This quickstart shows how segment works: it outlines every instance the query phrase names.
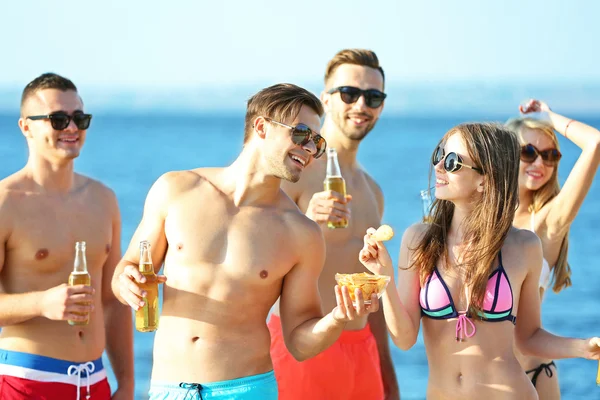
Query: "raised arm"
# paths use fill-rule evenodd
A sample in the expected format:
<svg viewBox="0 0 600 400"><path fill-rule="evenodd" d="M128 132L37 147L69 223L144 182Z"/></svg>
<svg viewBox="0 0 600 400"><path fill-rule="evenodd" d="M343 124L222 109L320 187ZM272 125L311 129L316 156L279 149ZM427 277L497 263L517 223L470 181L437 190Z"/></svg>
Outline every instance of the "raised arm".
<svg viewBox="0 0 600 400"><path fill-rule="evenodd" d="M597 170L600 164L600 131L583 123L566 117L551 111L547 104L537 100L533 100L521 111L526 112L543 111L547 112L555 130L577 145L582 151L559 194L547 204L549 208L545 222L547 226L548 235L561 238L575 218L590 188Z"/></svg>
<svg viewBox="0 0 600 400"><path fill-rule="evenodd" d="M299 249L309 249L309 251L301 251L298 262L288 273L284 279L280 299L280 314L284 339L287 347L294 358L300 361L310 358L323 351L336 341L344 329L346 322L378 309L379 302L375 294L371 300L372 304L367 311L361 293L357 288L356 295L358 305L354 307L346 286L341 289L337 286L331 289L336 291L337 306L329 313L323 316L318 286L318 279L323 267L325 255L325 245L321 230L315 223L304 220L302 226L298 226L296 237Z"/></svg>
<svg viewBox="0 0 600 400"><path fill-rule="evenodd" d="M111 284L115 268L121 257L121 218L118 203L115 194L110 190L109 197L112 221L112 239L110 251L103 268L102 297L106 336L106 351L118 384L117 392L125 398L134 399L134 366L133 343L133 333L130 309L119 302L112 290Z"/></svg>
<svg viewBox="0 0 600 400"><path fill-rule="evenodd" d="M600 339L596 338L588 339L580 339L566 338L554 335L541 328L540 305L540 299L538 289L538 285L542 262L542 249L540 240L533 232L522 230L517 233L518 236L516 240L520 246L519 251L522 261L522 266L529 271L522 285L519 301L517 322L515 332L516 345L523 354L552 359L577 358L585 358L596 359L600 358Z"/></svg>
<svg viewBox="0 0 600 400"><path fill-rule="evenodd" d="M418 271L415 267L408 270L411 260L411 250L416 244L416 240L423 228L423 224L416 224L407 229L403 236L399 258L398 279L398 287L396 287L391 257L382 242L377 242L369 237L376 231L370 228L364 238L365 244L359 255L361 261L366 268L375 273L390 276L391 280L382 297L382 302L386 323L392 339L397 346L404 350L410 349L416 342L420 325L420 317L419 294L420 285Z"/></svg>

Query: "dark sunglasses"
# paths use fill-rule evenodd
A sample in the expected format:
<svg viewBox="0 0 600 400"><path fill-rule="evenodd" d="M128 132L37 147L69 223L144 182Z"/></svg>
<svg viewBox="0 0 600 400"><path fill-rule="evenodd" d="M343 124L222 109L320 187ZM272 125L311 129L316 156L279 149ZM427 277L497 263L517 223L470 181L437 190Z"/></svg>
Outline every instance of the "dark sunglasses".
<svg viewBox="0 0 600 400"><path fill-rule="evenodd" d="M325 152L326 148L326 142L324 138L320 135L314 132L306 125L302 123L295 126L291 126L271 119L272 118L264 118L269 122L274 123L287 128L291 129L292 133L292 142L297 145L304 146L312 139L316 147L316 152L313 158L318 158Z"/></svg>
<svg viewBox="0 0 600 400"><path fill-rule="evenodd" d="M72 120L75 124L79 130L83 130L88 129L92 118L92 114L77 113L71 116L63 112L58 112L47 115L43 115L29 116L25 118L35 120L42 120L49 119L51 123L52 128L56 130L63 130L67 128Z"/></svg>
<svg viewBox="0 0 600 400"><path fill-rule="evenodd" d="M535 162L538 156L541 156L544 165L551 167L553 167L557 165L562 156L559 150L554 148L540 151L533 144L528 144L521 147L520 159L524 162L531 163Z"/></svg>
<svg viewBox="0 0 600 400"><path fill-rule="evenodd" d="M434 152L432 158L432 163L435 167L440 161L443 161L443 165L446 172L454 173L460 170L463 166L471 169L483 175L483 170L480 168L471 166L464 163L462 158L455 152L451 152L447 154L444 153L444 149L439 145Z"/></svg>
<svg viewBox="0 0 600 400"><path fill-rule="evenodd" d="M339 92L341 98L344 103L348 104L352 104L358 101L361 96L364 96L366 105L371 108L376 108L380 107L387 95L379 90L374 89L362 90L358 88L350 86L343 86L341 87L337 87L329 90L327 93L332 94Z"/></svg>

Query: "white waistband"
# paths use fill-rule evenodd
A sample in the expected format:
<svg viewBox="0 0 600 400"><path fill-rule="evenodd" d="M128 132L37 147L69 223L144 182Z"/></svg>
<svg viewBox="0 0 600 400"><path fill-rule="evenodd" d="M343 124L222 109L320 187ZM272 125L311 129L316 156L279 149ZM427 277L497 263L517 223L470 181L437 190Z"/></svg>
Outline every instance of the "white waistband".
<svg viewBox="0 0 600 400"><path fill-rule="evenodd" d="M89 369L83 370L85 363L83 364L73 364L72 375L42 371L16 366L4 364L0 364L0 375L12 376L18 378L34 380L40 382L51 382L71 384L77 386L78 386L78 382L85 381L87 377L86 373ZM93 371L89 376L89 384L93 385L103 380L107 376L105 369L98 371ZM80 376L75 371L79 366Z"/></svg>

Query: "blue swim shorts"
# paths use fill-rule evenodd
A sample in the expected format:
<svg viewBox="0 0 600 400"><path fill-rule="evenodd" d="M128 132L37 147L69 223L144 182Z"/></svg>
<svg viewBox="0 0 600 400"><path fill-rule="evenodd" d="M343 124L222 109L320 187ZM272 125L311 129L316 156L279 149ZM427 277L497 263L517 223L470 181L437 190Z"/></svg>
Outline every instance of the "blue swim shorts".
<svg viewBox="0 0 600 400"><path fill-rule="evenodd" d="M214 382L204 384L183 382L179 383L172 383L155 381L151 381L149 393L149 400L263 400L278 400L278 389L276 379L273 371L265 373L226 381Z"/></svg>

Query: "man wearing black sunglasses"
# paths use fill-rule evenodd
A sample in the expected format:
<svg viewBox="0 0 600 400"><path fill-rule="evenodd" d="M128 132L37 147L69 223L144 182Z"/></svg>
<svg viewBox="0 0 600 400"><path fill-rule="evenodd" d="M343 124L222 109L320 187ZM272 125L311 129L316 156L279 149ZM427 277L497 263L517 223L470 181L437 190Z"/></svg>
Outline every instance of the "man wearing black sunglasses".
<svg viewBox="0 0 600 400"><path fill-rule="evenodd" d="M326 172L326 159L319 159L308 166L298 184L283 183L283 188L306 215L321 226L326 242L326 260L319 284L324 309L332 308L336 300L330 289L336 284L334 278L336 273L366 272L358 258L366 228L379 226L383 212L383 195L379 186L357 163L357 154L360 143L374 127L384 107L384 73L374 52L360 49L346 49L336 54L327 66L324 90L321 97L326 113L321 133L329 146L337 150L340 167L350 196L343 197L340 193L322 190ZM347 323L345 332L335 344L315 358L298 364L283 346L280 321L276 309L269 324L272 338L272 354L280 389L280 399L285 400L308 398L329 398L338 400L369 399L399 399L399 390L389 350L387 331L382 311ZM347 229L327 229L327 222L349 221ZM352 340L358 336L366 340Z"/></svg>
<svg viewBox="0 0 600 400"><path fill-rule="evenodd" d="M120 256L120 220L118 204L114 193L101 183L74 172L74 161L79 155L92 117L83 110L83 103L74 84L70 80L49 72L38 77L25 87L22 96L19 126L29 148L29 158L24 168L0 182L0 327L0 397L8 399L22 398L24 392L28 398L42 398L52 400L77 398L77 393L98 400L111 399L111 392L101 358L105 347L119 386L112 399L133 399L134 390L131 313L111 292L111 279ZM91 285L66 286L73 267L76 241L85 241L87 249L87 267L91 277ZM71 326L67 321L82 321L89 318L88 324Z"/></svg>
<svg viewBox="0 0 600 400"><path fill-rule="evenodd" d="M178 398L245 399L276 400L278 391L270 355L270 341L266 323L268 312L279 297L286 347L299 362L314 356L335 342L348 322L378 309L378 299L373 295L370 306L365 306L361 295L355 309L347 289L328 287L338 301L323 313L317 283L325 255L324 241L318 225L305 216L280 188L281 180L295 182L327 147L319 132L320 118L323 112L319 99L306 90L292 84L280 84L263 89L249 100L246 114L244 145L240 155L231 165L223 168L206 168L166 173L156 182L149 192L142 220L116 272L114 290L123 303L137 310L145 297L138 284L144 280L138 269L139 241L148 240L152 245L152 256L156 273L164 265L165 276L158 278L165 283L160 327L156 333L150 399Z"/></svg>

